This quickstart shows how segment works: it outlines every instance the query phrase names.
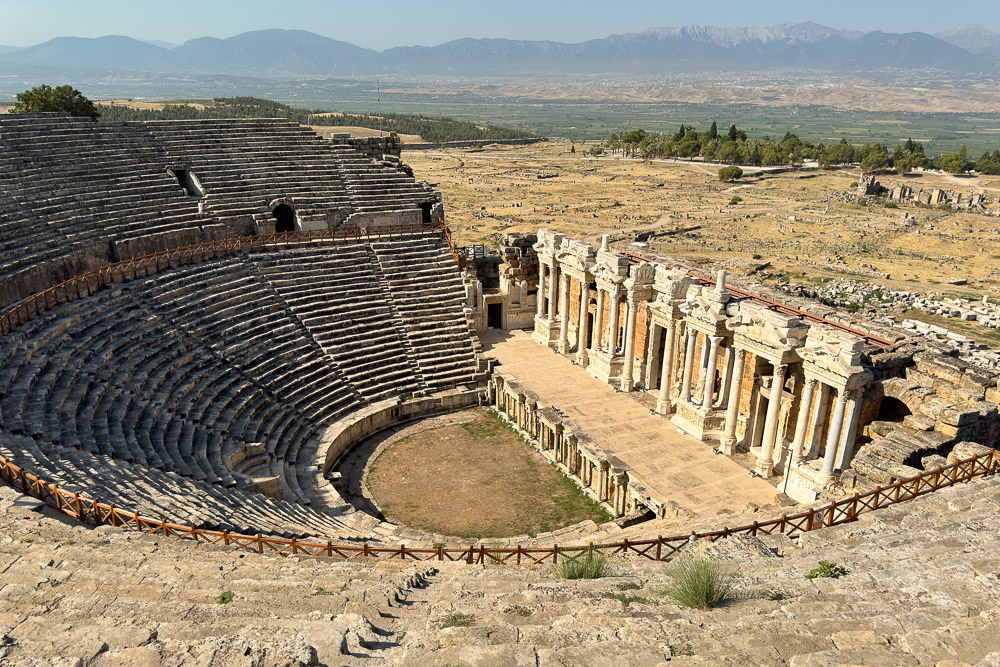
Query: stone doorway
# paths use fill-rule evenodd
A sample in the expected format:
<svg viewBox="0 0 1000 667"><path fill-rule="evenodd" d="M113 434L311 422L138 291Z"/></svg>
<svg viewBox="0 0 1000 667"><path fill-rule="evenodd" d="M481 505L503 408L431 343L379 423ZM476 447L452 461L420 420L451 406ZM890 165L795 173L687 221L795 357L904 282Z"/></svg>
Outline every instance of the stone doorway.
<svg viewBox="0 0 1000 667"><path fill-rule="evenodd" d="M276 233L282 233L295 231L295 212L293 208L287 204L279 204L272 212L275 221L275 229Z"/></svg>
<svg viewBox="0 0 1000 667"><path fill-rule="evenodd" d="M487 328L502 329L503 327L503 304L501 303L487 304Z"/></svg>

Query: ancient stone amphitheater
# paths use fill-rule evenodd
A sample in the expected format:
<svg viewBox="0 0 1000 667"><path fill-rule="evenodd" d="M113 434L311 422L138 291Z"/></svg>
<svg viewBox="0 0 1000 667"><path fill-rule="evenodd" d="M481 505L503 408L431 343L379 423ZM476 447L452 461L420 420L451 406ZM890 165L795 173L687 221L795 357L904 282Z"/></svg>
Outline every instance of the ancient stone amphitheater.
<svg viewBox="0 0 1000 667"><path fill-rule="evenodd" d="M508 236L498 256L483 256L452 245L439 192L411 177L393 140L322 139L299 125L270 119L107 124L50 114L0 118L0 481L0 659L16 664L660 664L999 664L995 462L998 378L925 339L801 301L793 303L720 273L708 278L667 258L635 255L550 234ZM347 503L336 466L353 446L419 419L487 403L617 520L600 526L587 522L547 534L473 545L387 523ZM670 604L659 594L666 577L662 560L696 550L733 563L742 571L740 593L719 609L695 612ZM582 583L555 578L551 567L593 548L611 557L612 576ZM842 579L804 579L817 560L836 560L851 571Z"/></svg>

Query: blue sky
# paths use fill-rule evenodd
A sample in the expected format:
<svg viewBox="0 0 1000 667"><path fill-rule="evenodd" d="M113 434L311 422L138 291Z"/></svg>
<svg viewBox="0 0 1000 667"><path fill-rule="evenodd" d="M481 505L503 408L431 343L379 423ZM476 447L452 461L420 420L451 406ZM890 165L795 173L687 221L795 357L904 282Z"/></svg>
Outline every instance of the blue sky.
<svg viewBox="0 0 1000 667"><path fill-rule="evenodd" d="M198 36L228 37L245 31L269 28L303 29L370 48L381 49L401 45L432 45L461 37L503 37L517 39L550 39L573 42L656 26L703 25L768 25L787 22L813 21L838 28L898 32L915 31L938 32L970 23L981 23L1000 33L1000 0L863 0L716 0L699 2L667 0L486 1L424 0L203 0L0 0L0 45L25 46L67 35L86 37L114 34L179 43Z"/></svg>

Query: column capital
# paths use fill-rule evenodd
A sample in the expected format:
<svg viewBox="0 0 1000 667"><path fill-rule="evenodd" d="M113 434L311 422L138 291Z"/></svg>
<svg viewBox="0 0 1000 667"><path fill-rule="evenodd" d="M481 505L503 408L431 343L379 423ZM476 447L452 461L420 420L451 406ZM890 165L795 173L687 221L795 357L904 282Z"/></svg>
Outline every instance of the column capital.
<svg viewBox="0 0 1000 667"><path fill-rule="evenodd" d="M818 378L810 377L806 377L806 386L814 390L819 383L820 382Z"/></svg>
<svg viewBox="0 0 1000 667"><path fill-rule="evenodd" d="M851 389L848 393L851 400L856 401L860 401L864 393L864 389L859 387L857 388Z"/></svg>
<svg viewBox="0 0 1000 667"><path fill-rule="evenodd" d="M709 339L711 345L716 347L720 345L720 344L724 338L723 336L711 336L710 334Z"/></svg>
<svg viewBox="0 0 1000 667"><path fill-rule="evenodd" d="M848 398L848 392L841 388L834 388L837 394L836 401L838 403L846 403Z"/></svg>

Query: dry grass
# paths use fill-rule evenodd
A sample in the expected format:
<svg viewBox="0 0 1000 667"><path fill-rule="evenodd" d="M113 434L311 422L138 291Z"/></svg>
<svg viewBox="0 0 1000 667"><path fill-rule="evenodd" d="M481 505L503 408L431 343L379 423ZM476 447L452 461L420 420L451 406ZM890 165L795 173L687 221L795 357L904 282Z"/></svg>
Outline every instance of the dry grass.
<svg viewBox="0 0 1000 667"><path fill-rule="evenodd" d="M522 147L492 147L482 152L404 152L404 158L418 177L438 184L444 198L448 220L460 244L495 241L503 231L533 232L542 227L594 242L605 232L627 241L646 230L664 234L652 242L653 250L695 263L729 262L736 271L769 260L772 272L800 283L817 279L863 278L905 290L939 290L948 279L966 276L971 284L952 291L974 297L1000 290L1000 271L991 256L1000 256L1000 235L996 230L997 217L902 205L890 210L879 204L860 206L838 202L835 196L855 183L859 173L847 170L772 174L748 173L739 183L723 184L717 178L718 165L582 157L583 143L571 154L569 144L555 142ZM913 187L939 187L968 191L979 188L1000 195L1000 177L960 178L922 173L905 179ZM918 225L906 227L899 223L903 212L916 216ZM743 199L737 206L728 205L734 194Z"/></svg>

